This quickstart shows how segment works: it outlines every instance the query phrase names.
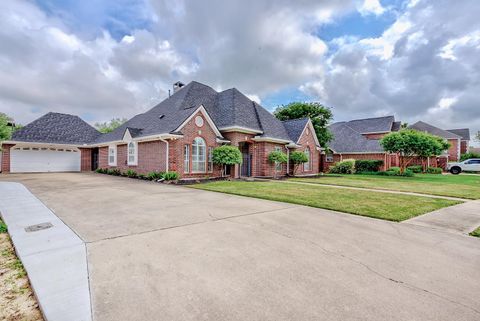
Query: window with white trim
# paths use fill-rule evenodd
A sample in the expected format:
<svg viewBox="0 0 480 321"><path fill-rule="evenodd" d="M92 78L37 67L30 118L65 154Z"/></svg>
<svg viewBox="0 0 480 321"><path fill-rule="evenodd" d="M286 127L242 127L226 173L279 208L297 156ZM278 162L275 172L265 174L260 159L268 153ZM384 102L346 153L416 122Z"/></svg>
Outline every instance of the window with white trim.
<svg viewBox="0 0 480 321"><path fill-rule="evenodd" d="M108 147L108 165L111 166L116 166L117 164L117 150L116 145L114 145Z"/></svg>
<svg viewBox="0 0 480 321"><path fill-rule="evenodd" d="M187 143L185 146L184 144L184 173L188 173L190 169L190 147Z"/></svg>
<svg viewBox="0 0 480 321"><path fill-rule="evenodd" d="M137 149L137 143L132 141L128 143L128 147L127 164L130 165L137 165L138 152Z"/></svg>
<svg viewBox="0 0 480 321"><path fill-rule="evenodd" d="M206 144L204 139L200 137L198 137L194 139L192 146L192 172L197 173L205 172L206 170Z"/></svg>
<svg viewBox="0 0 480 321"><path fill-rule="evenodd" d="M213 147L209 147L208 150L208 172L213 172Z"/></svg>
<svg viewBox="0 0 480 321"><path fill-rule="evenodd" d="M333 162L334 160L334 158L333 153L329 152L327 153L326 154L326 162Z"/></svg>
<svg viewBox="0 0 480 321"><path fill-rule="evenodd" d="M304 151L304 153L308 160L305 164L304 162L304 171L310 171L311 169L311 154L310 149L308 146Z"/></svg>
<svg viewBox="0 0 480 321"><path fill-rule="evenodd" d="M275 169L277 172L282 170L282 163L278 162L275 162ZM282 148L279 146L275 146L275 149L273 149L277 152L282 152Z"/></svg>

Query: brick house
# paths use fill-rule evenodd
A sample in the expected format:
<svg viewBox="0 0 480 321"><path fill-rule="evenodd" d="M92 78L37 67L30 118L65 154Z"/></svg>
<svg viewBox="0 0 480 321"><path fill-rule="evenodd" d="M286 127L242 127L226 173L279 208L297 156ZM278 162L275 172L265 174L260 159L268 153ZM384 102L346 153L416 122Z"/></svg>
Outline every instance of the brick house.
<svg viewBox="0 0 480 321"><path fill-rule="evenodd" d="M386 153L381 146L379 142L382 137L389 133L400 130L401 122L396 121L393 115L384 117L380 117L354 120L350 121L333 123L328 127L333 135L333 139L329 144L329 150L326 154L323 163L323 170L326 171L337 162L345 159L368 160L380 160L384 162L381 170L386 170L392 166L398 166L398 155Z"/></svg>
<svg viewBox="0 0 480 321"><path fill-rule="evenodd" d="M272 164L268 162L268 155L271 151L278 150L288 154L292 151L301 151L307 155L309 162L300 168L296 174L315 174L319 172L320 156L320 148L313 125L309 119L281 122L260 105L252 101L235 88L219 92L206 85L194 81L187 85L177 82L174 86L174 94L146 112L135 116L111 133L101 134L77 116L54 113L48 113L14 133L10 141L3 142L2 172L44 172L67 171L91 171L97 168L117 168L123 171L130 169L143 174L153 171L176 171L181 178L221 176L221 167L212 163L212 152L214 148L226 144L238 146L242 153L243 163L228 169L233 177L245 176L265 177L274 175L275 168L282 176L292 172L291 164Z"/></svg>

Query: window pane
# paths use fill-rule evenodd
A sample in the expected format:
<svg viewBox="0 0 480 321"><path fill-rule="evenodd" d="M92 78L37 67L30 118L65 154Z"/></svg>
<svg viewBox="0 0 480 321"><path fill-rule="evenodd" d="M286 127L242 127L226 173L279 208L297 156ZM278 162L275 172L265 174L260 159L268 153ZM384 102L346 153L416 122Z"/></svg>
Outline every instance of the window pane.
<svg viewBox="0 0 480 321"><path fill-rule="evenodd" d="M185 145L184 148L184 172L187 173L189 172L189 161L190 163L189 156L189 145Z"/></svg>
<svg viewBox="0 0 480 321"><path fill-rule="evenodd" d="M194 140L192 147L192 171L197 172L205 172L206 168L206 147L205 142L202 138L198 137Z"/></svg>

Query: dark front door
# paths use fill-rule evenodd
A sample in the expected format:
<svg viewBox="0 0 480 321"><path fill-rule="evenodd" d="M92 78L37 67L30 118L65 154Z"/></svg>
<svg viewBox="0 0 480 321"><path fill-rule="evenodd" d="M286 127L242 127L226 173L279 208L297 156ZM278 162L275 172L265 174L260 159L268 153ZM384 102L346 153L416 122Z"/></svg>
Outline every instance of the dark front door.
<svg viewBox="0 0 480 321"><path fill-rule="evenodd" d="M249 177L252 175L251 170L252 156L249 152L249 144L247 143L241 143L239 147L241 151L242 155L242 163L240 169L240 176Z"/></svg>
<svg viewBox="0 0 480 321"><path fill-rule="evenodd" d="M98 169L99 153L99 148L94 148L92 149L91 166L93 171L96 171L94 170Z"/></svg>

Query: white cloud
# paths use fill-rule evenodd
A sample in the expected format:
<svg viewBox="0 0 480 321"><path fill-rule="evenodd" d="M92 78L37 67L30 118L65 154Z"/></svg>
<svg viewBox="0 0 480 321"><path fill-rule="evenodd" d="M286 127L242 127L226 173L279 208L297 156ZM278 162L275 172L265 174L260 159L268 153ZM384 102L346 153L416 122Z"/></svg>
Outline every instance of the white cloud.
<svg viewBox="0 0 480 321"><path fill-rule="evenodd" d="M382 15L386 10L381 4L379 0L364 0L362 4L358 9L361 14L364 15L372 14L377 15Z"/></svg>

